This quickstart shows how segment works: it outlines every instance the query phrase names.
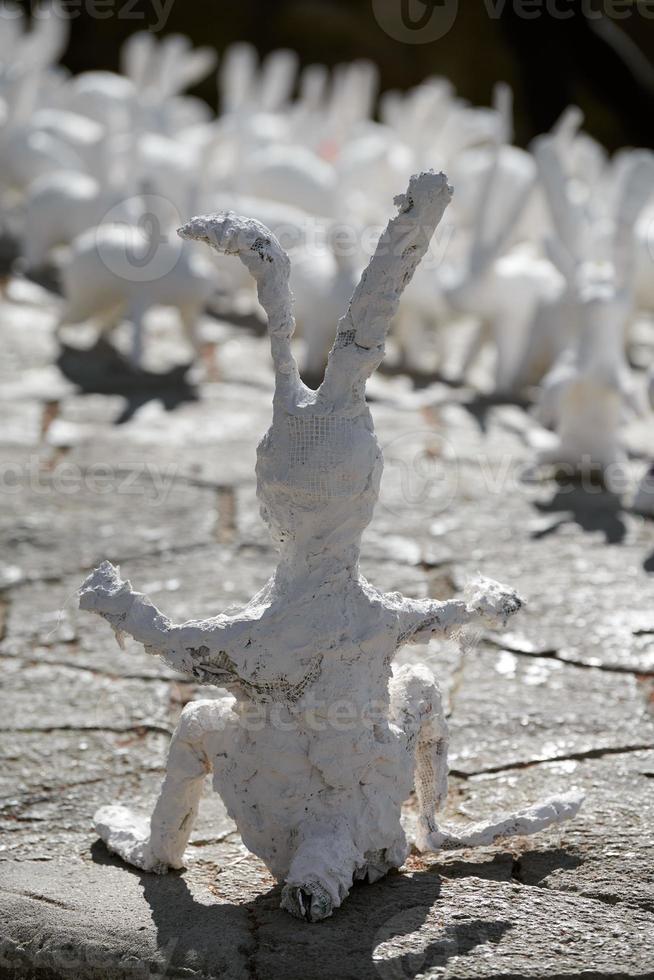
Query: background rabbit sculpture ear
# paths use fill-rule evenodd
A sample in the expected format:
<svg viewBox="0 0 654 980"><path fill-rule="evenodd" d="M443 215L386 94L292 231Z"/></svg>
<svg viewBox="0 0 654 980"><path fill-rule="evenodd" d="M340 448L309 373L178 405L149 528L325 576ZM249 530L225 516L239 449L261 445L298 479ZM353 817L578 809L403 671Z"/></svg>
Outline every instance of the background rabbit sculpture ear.
<svg viewBox="0 0 654 980"><path fill-rule="evenodd" d="M276 112L282 110L290 100L296 82L299 60L297 54L289 49L279 49L270 53L263 61L258 82L256 99L258 108L265 112Z"/></svg>
<svg viewBox="0 0 654 980"><path fill-rule="evenodd" d="M329 72L325 65L317 64L311 64L302 69L299 78L299 87L297 105L298 110L303 111L308 114L322 111L324 107L329 79Z"/></svg>
<svg viewBox="0 0 654 980"><path fill-rule="evenodd" d="M146 93L149 99L158 103L181 93L203 79L216 67L217 56L214 50L208 47L193 49L188 37L178 34L168 35L158 44L148 31L134 33L124 44L121 50L121 70L134 84L136 90L141 94Z"/></svg>
<svg viewBox="0 0 654 980"><path fill-rule="evenodd" d="M647 150L632 151L625 157L618 176L613 224L612 259L617 282L631 289L634 280L636 239L635 230L637 220L643 209L654 193L654 154Z"/></svg>
<svg viewBox="0 0 654 980"><path fill-rule="evenodd" d="M224 54L218 73L218 80L220 96L221 110L223 114L235 113L252 106L256 98L257 84L258 58L256 50L253 45L246 43L237 43L231 45Z"/></svg>
<svg viewBox="0 0 654 980"><path fill-rule="evenodd" d="M120 66L122 74L132 81L136 90L142 92L150 86L152 80L156 55L156 42L153 35L147 31L133 33L124 43L120 53Z"/></svg>
<svg viewBox="0 0 654 980"><path fill-rule="evenodd" d="M557 144L565 152L569 151L575 138L579 132L584 121L584 115L581 109L575 105L570 105L563 112L552 128L551 133Z"/></svg>
<svg viewBox="0 0 654 980"><path fill-rule="evenodd" d="M208 47L193 49L188 38L179 34L172 34L163 39L159 46L156 74L156 91L161 94L161 98L170 97L181 94L188 88L199 82L216 67L217 57L213 49Z"/></svg>
<svg viewBox="0 0 654 980"><path fill-rule="evenodd" d="M41 71L55 64L62 56L67 46L69 37L69 17L57 0L53 0L49 4L40 6L38 10L38 16L33 17L30 30L24 34L19 45L14 53L16 69L22 74Z"/></svg>
<svg viewBox="0 0 654 980"><path fill-rule="evenodd" d="M497 142L499 145L512 143L514 136L513 103L513 91L510 85L504 82L497 82L493 89L492 103L498 118L498 129Z"/></svg>
<svg viewBox="0 0 654 980"><path fill-rule="evenodd" d="M567 184L567 177L561 157L561 141L557 136L545 135L534 140L531 146L538 168L539 177L545 193L553 226L554 234L547 243L548 255L572 287L577 267L586 256L587 220L582 207L575 201L570 199Z"/></svg>
<svg viewBox="0 0 654 980"><path fill-rule="evenodd" d="M526 205L535 183L536 171L527 154L516 155L521 151L506 147L506 144L497 139L493 142L489 164L480 183L468 257L468 278L473 279L483 274L506 247ZM499 101L504 103L504 114L507 110L508 92L501 90ZM503 151L511 150L512 158L504 160Z"/></svg>

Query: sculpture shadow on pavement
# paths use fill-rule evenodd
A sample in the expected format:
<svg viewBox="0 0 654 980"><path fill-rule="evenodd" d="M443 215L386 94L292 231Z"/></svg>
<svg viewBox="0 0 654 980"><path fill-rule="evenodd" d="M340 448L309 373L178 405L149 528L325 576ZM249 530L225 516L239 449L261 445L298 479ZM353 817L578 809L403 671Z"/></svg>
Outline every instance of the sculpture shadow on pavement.
<svg viewBox="0 0 654 980"><path fill-rule="evenodd" d="M502 919L480 918L456 920L428 928L438 936L424 944L419 935L438 908L444 869L449 879L474 878L506 882L509 864L533 886L558 868L571 868L583 863L577 855L557 847L527 853L518 861L509 853L499 852L491 860L463 859L443 865L437 862L408 874L393 872L372 885L354 884L346 911L338 910L318 926L310 926L309 946L313 948L312 962L325 964L312 976L328 977L333 951L348 944L351 975L367 980L410 980L429 969L444 966L451 958L464 956L483 945L497 945L513 925ZM195 898L185 880L185 873L172 871L163 876L141 872L124 864L97 841L91 849L93 863L117 867L139 878L145 902L156 928L158 947L169 960L168 967L174 971L199 956L210 961L213 947L224 955L224 937L239 932L246 916L253 933L264 928L268 968L275 967L275 975L283 976L290 946L297 937L297 924L279 908L280 884L244 903L204 904Z"/></svg>
<svg viewBox="0 0 654 980"><path fill-rule="evenodd" d="M75 384L86 394L113 394L125 396L126 405L114 424L123 424L131 419L137 410L150 401L158 400L167 411L172 411L181 403L198 400L198 393L186 376L192 364L177 365L164 372L152 372L140 369L134 369L106 339L100 338L93 347L86 350L63 345L57 358L57 365L63 376Z"/></svg>

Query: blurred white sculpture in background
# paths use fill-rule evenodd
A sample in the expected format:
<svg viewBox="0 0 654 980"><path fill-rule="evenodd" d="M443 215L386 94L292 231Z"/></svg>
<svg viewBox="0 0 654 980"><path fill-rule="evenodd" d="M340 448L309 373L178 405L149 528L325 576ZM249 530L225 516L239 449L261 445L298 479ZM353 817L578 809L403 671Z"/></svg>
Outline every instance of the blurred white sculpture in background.
<svg viewBox="0 0 654 980"><path fill-rule="evenodd" d="M633 497L632 506L633 510L645 516L654 517L654 462L652 462L647 471L641 479L636 489ZM654 410L654 367L651 367L648 376L648 382L647 391L650 405Z"/></svg>
<svg viewBox="0 0 654 980"><path fill-rule="evenodd" d="M60 332L69 325L90 321L104 333L110 333L125 317L130 323L132 332L129 359L135 369L143 367L144 345L144 319L148 310L156 306L172 307L177 310L185 335L194 355L200 355L201 341L197 332L197 324L216 288L216 270L212 262L192 244L179 241L157 213L157 198L143 197L144 223L107 223L83 233L73 241L69 257L62 270L62 277L65 301L58 326Z"/></svg>
<svg viewBox="0 0 654 980"><path fill-rule="evenodd" d="M272 425L257 449L257 489L262 515L280 552L278 567L265 587L240 611L175 626L106 561L82 585L79 605L106 618L119 638L128 633L176 669L232 692L222 698L191 703L185 708L171 743L166 776L150 822L118 804L101 808L95 815L96 828L110 849L135 866L157 873L182 866L205 775L212 770L214 783L246 844L284 884L281 906L296 916L314 921L326 917L343 902L356 878L376 879L403 863L409 849L400 820L401 806L415 787L418 809L417 847L422 851L487 844L500 837L531 833L575 815L581 801L576 795L562 795L501 818L470 827L437 827L435 814L447 797L447 729L437 684L426 667L391 667L399 646L437 634L461 636L476 625L504 624L522 605L516 593L480 576L461 599L440 602L378 592L359 572L360 540L376 505L383 463L365 396L366 381L383 359L386 335L404 289L420 261L451 197L445 175L424 171L396 201L399 213L389 222L338 326L324 379L317 392L303 385L289 344L294 330L288 257L270 231L258 222L227 212L193 219L180 230L182 237L207 243L222 253L238 256L257 281L260 303L266 309L275 377Z"/></svg>
<svg viewBox="0 0 654 980"><path fill-rule="evenodd" d="M20 202L21 196L32 180L57 168L75 168L84 164L79 152L80 144L85 149L85 134L70 126L70 119L64 119L61 130L56 129L57 112L48 114L43 111L51 108L66 77L55 65L65 48L68 40L68 20L59 4L54 2L41 10L28 29L25 18L17 7L8 7L0 22L0 151L0 201L5 212L11 213Z"/></svg>
<svg viewBox="0 0 654 980"><path fill-rule="evenodd" d="M625 355L627 325L634 306L635 223L654 187L654 157L648 151L632 152L616 161L602 194L597 188L586 204L576 201L554 137L541 137L535 143L535 152L550 207L555 232L548 249L568 285L561 313L571 325L567 345L544 381L538 412L541 421L557 431L557 444L541 453L539 461L564 465L578 471L600 471L610 484L612 469L626 462L619 434L627 412L641 411Z"/></svg>
<svg viewBox="0 0 654 980"><path fill-rule="evenodd" d="M548 136L526 151L513 146L512 94L507 85L496 85L492 106L483 109L464 102L445 78L428 78L407 92L378 92L378 70L369 62L298 68L299 57L290 50L273 51L261 60L252 45L236 43L223 52L218 70L219 114L185 91L215 69L216 53L179 35L133 34L121 49L121 72L92 71L73 76L56 64L68 39L67 16L55 2L35 19L31 30L19 15L0 19L0 192L2 239L20 243L20 270L58 275L64 294L63 322L87 318L107 328L125 316L133 321L132 362L143 362L143 311L164 302L177 308L197 353L201 346L197 325L204 310L226 316L257 307L252 284L238 264L213 258L222 278L219 298L209 260L180 249L173 231L185 215L229 207L270 227L289 252L298 332L296 351L304 378L314 387L322 379L332 338L332 324L361 274L384 224L388 197L417 169L445 168L459 192L427 256L409 285L392 324L393 366L448 377L497 397L533 400L547 375L540 415L558 431L561 462L588 457L600 469L619 461L618 432L625 409L634 406L628 362L635 334L648 335L646 319L654 313L654 184L644 175L637 190L628 191L633 174L645 165L642 151L624 150L612 157L583 130L580 110L570 106ZM155 232L145 196L157 196L169 212ZM176 255L180 263L163 284L152 271L168 268ZM569 381L583 374L585 395ZM606 396L592 410L599 384ZM556 166L542 165L548 152Z"/></svg>

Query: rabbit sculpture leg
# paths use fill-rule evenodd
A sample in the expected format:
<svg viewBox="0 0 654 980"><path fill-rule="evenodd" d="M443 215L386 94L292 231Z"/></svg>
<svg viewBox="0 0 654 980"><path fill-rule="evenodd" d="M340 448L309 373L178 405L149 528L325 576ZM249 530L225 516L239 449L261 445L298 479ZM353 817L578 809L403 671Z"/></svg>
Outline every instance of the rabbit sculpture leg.
<svg viewBox="0 0 654 980"><path fill-rule="evenodd" d="M359 805L370 806L376 781L383 784L383 773L371 779L350 813L340 785L333 787L333 807L307 816L303 798L298 812L297 800L272 797L279 833L271 838L271 822L266 824L266 839L259 841L254 833L249 843L286 882L281 904L294 914L313 920L326 916L344 900L354 879L374 881L403 862L409 848L399 819L402 801L416 785L423 838L436 829L432 815L444 803L447 793L447 729L437 685L427 667L402 667L389 682L391 726L384 724L378 748L377 766L389 765L388 776L395 782L379 800L378 822L372 830L356 826ZM158 873L184 867L184 852L191 833L206 774L213 772L215 785L242 827L247 816L244 809L271 807L270 770L259 780L251 768L262 760L265 743L269 757L283 757L296 749L298 732L288 737L289 718L285 719L280 738L279 715L259 714L256 734L239 724L239 707L235 698L230 696L187 704L171 740L165 778L149 823L121 805L102 807L95 815L96 828L111 849L132 865ZM283 778L278 762L272 772L281 789ZM318 785L324 804L328 796L324 782ZM404 778L398 780L395 763L400 760ZM324 730L319 726L317 741L324 742ZM306 765L306 779L311 783L311 766Z"/></svg>
<svg viewBox="0 0 654 980"><path fill-rule="evenodd" d="M341 320L321 387L316 392L303 385L289 344L294 328L289 284L290 260L270 231L259 223L226 213L192 219L179 233L240 257L257 281L259 299L267 314L276 382L272 425L257 449L257 489L262 515L280 552L277 568L264 588L236 613L174 625L106 561L88 577L81 590L80 607L105 617L120 639L126 632L174 668L230 692L232 697L187 708L173 740L166 779L150 825L124 808L103 808L96 816L96 828L107 845L131 863L157 871L180 866L204 775L213 768L215 785L248 848L263 859L276 879L285 882L281 905L295 915L312 920L324 918L342 903L356 877L376 878L403 862L408 846L400 821L401 806L416 785L419 811L418 847L466 846L468 836L436 828L434 812L446 795L447 735L438 688L426 668L393 670L392 662L399 646L435 635L458 635L479 624L504 624L522 605L515 592L483 578L473 583L461 599L440 602L378 592L359 572L360 541L375 510L383 459L365 399L365 382L383 358L385 336L402 292L422 256L452 194L443 175L428 172L412 178ZM483 843L502 833L531 832L574 813L580 800L562 798L474 830Z"/></svg>
<svg viewBox="0 0 654 980"><path fill-rule="evenodd" d="M194 823L206 775L214 770L215 759L225 755L223 749L229 738L229 731L236 721L232 711L233 697L227 696L218 699L192 702L186 705L171 740L164 781L150 821L144 820L122 805L102 806L95 814L96 827L110 849L129 863L144 870L160 873L184 867L183 857Z"/></svg>

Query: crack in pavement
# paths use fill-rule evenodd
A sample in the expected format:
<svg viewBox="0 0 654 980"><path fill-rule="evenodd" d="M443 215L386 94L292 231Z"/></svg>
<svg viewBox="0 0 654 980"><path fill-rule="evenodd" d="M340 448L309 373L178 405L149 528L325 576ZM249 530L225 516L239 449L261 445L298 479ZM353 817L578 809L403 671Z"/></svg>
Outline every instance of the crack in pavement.
<svg viewBox="0 0 654 980"><path fill-rule="evenodd" d="M21 897L25 897L37 901L73 912L76 911L74 907L58 900L33 892L9 889L3 889L4 893Z"/></svg>
<svg viewBox="0 0 654 980"><path fill-rule="evenodd" d="M557 648L549 648L539 651L531 652L510 644L504 644L498 639L488 636L483 638L487 644L497 650L506 651L515 655L531 659L549 659L564 664L590 670L598 670L610 673L626 674L645 678L654 676L654 671L644 671L640 668L621 665L607 665L599 663L589 663L585 661L563 657ZM642 631L633 635L644 635Z"/></svg>
<svg viewBox="0 0 654 980"><path fill-rule="evenodd" d="M3 588L1 593L6 594L31 585L54 585L61 584L67 579L78 574L82 576L87 575L103 560L109 560L113 564L120 564L132 561L146 560L164 556L189 553L195 551L207 550L215 546L215 542L209 540L176 545L172 544L160 548L117 556L106 555L96 560L91 564L82 563L69 568L55 574L47 573L41 575L34 573L26 573L24 578Z"/></svg>
<svg viewBox="0 0 654 980"><path fill-rule="evenodd" d="M107 775L106 775L50 786L41 786L39 796L29 796L23 799L20 794L14 794L10 797L0 797L0 813L11 808L30 806L39 803L48 802L52 795L80 787L107 782ZM137 775L148 774L164 774L167 769L163 766L140 767ZM115 778L121 778L121 774L117 774ZM215 842L220 842L221 838Z"/></svg>
<svg viewBox="0 0 654 980"><path fill-rule="evenodd" d="M150 675L136 674L111 671L100 667L95 667L66 661L34 658L34 656L21 653L12 654L2 651L0 655L0 661L4 659L29 665L49 666L82 671L114 680L161 682L184 684L191 687L198 686L196 681L190 680L183 675ZM62 641L63 646L71 641Z"/></svg>
<svg viewBox="0 0 654 980"><path fill-rule="evenodd" d="M26 733L30 734L43 733L50 734L60 732L106 732L118 734L136 733L140 735L151 733L158 733L171 737L173 733L173 728L149 723L128 726L94 725L87 726L77 725L65 725L18 727L0 727L0 733Z"/></svg>
<svg viewBox="0 0 654 980"><path fill-rule="evenodd" d="M654 743L645 743L629 746L612 746L578 751L565 754L542 758L517 761L513 763L491 766L470 772L453 768L449 770L450 776L464 780L468 780L480 775L493 774L525 769L549 763L568 761L579 761L603 758L608 755L625 754L640 751L654 750Z"/></svg>

